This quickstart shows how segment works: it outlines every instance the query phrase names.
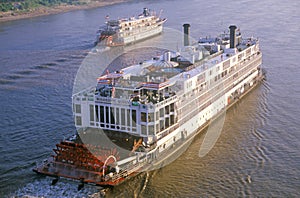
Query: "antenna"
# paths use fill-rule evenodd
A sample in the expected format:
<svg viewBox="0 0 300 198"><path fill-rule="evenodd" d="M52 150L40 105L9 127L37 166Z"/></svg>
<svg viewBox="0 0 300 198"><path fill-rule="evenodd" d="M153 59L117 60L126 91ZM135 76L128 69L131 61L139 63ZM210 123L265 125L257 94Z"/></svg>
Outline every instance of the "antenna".
<svg viewBox="0 0 300 198"><path fill-rule="evenodd" d="M163 10L162 8L159 13L158 19L159 18L160 18L162 14Z"/></svg>

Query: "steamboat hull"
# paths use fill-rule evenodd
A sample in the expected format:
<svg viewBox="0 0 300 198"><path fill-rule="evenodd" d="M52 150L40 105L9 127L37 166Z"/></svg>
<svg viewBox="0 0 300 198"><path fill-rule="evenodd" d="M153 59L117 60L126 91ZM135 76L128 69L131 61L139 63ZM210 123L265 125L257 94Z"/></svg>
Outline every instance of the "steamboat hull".
<svg viewBox="0 0 300 198"><path fill-rule="evenodd" d="M100 27L96 38L95 45L106 46L122 46L144 40L152 37L157 35L161 33L163 29L163 25L167 19L165 18L161 18L154 13L155 12L151 12L146 8L144 8L144 12L137 17L133 17L126 19L111 20L107 21L105 26Z"/></svg>
<svg viewBox="0 0 300 198"><path fill-rule="evenodd" d="M33 169L34 172L44 175L56 178L62 177L80 181L80 182L92 184L105 187L111 187L119 185L143 172L147 171L161 168L176 159L184 153L197 135L204 133L208 126L222 114L233 106L244 97L263 82L265 75L261 70L259 75L256 77L253 85L246 88L244 92L239 94L227 105L225 109L221 111L203 124L203 125L191 132L188 136L181 139L176 142L167 150L166 150L154 159L149 160L136 171L129 174L125 173L118 176L119 177L112 181L102 181L102 172L89 171L84 169L78 169L76 166L65 164L54 163L53 159L49 158L46 163L38 167ZM186 123L190 125L192 123Z"/></svg>
<svg viewBox="0 0 300 198"><path fill-rule="evenodd" d="M242 39L240 32L235 32L236 26L230 26L230 35L225 33L215 38L200 39L198 43L190 45L187 35L189 31L189 25L185 24L184 48L178 52L165 52L162 56L127 67L113 73L108 73L97 78L97 85L79 92L73 95L73 110L76 128L77 127L85 132L78 131L77 138L88 138L85 140L101 140L102 142L87 144L74 141L64 141L56 145L54 156L33 170L38 173L55 177L64 177L79 180L83 183L92 183L102 186L115 186L142 172L154 170L169 164L184 152L197 134L203 131L210 123L214 124L223 113L257 86L264 78L264 73L261 67L262 61L262 55L259 48L259 40L252 38ZM221 129L209 131L207 135L211 135L217 138ZM92 130L104 131L103 136L99 137L93 136ZM204 145L205 140L202 147L212 148L214 141L209 142L210 145ZM115 144L106 145L110 142L114 142ZM126 153L119 153L125 149ZM93 129L88 132L84 129Z"/></svg>

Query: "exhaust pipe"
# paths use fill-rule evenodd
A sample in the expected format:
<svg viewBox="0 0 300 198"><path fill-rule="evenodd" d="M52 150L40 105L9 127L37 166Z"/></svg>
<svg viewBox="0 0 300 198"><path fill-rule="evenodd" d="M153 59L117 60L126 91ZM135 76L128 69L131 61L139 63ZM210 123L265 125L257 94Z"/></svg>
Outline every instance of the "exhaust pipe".
<svg viewBox="0 0 300 198"><path fill-rule="evenodd" d="M238 28L234 25L232 25L229 27L230 31L230 48L235 48L236 46L236 28Z"/></svg>
<svg viewBox="0 0 300 198"><path fill-rule="evenodd" d="M184 46L189 46L189 38L190 24L185 24L183 25L184 29Z"/></svg>

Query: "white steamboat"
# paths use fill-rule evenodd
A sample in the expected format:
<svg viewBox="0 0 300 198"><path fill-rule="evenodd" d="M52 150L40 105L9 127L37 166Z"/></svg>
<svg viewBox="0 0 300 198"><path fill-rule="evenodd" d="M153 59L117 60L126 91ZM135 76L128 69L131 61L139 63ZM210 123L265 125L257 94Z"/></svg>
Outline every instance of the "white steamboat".
<svg viewBox="0 0 300 198"><path fill-rule="evenodd" d="M110 20L106 21L106 25L103 26L98 30L95 44L103 45L108 46L119 46L126 45L132 43L152 37L161 33L163 29L163 24L165 23L166 19L156 15L156 13L148 10L147 8L144 8L143 13L135 17L126 18L115 20Z"/></svg>
<svg viewBox="0 0 300 198"><path fill-rule="evenodd" d="M58 177L62 176L104 186L115 186L142 171L157 167L181 154L193 137L205 127L211 119L216 117L247 93L263 78L261 66L262 62L262 54L259 47L259 39L251 38L243 39L239 31L236 31L236 26L230 26L230 34L222 34L215 38L201 38L198 43L190 45L188 39L189 25L185 24L184 48L178 52L167 51L163 55L141 63L127 67L118 71L100 76L97 80L97 85L73 95L73 110L76 127L80 129L78 139L89 139L89 145L77 142L67 141L61 142L54 151L57 154L43 165L33 170L42 174ZM102 144L91 145L93 141L97 142L102 140ZM129 151L125 155L121 150Z"/></svg>
<svg viewBox="0 0 300 198"><path fill-rule="evenodd" d="M179 53L167 52L161 57L128 67L114 73L107 74L98 78L97 87L78 93L73 96L75 122L77 127L101 128L111 137L124 135L128 138L141 139L140 144L136 146L135 155L116 162L116 166L128 175L147 165L162 161L178 147L182 145L198 132L201 127L236 100L246 91L252 88L262 76L261 72L262 56L259 47L259 40L252 38L242 39L240 32L236 32L236 26L230 26L230 34L223 34L216 38L208 38L200 39L198 44L190 45L185 37L185 46ZM111 177L106 177L106 181L112 185L125 175L112 171ZM189 25L185 24L185 31L188 32Z"/></svg>

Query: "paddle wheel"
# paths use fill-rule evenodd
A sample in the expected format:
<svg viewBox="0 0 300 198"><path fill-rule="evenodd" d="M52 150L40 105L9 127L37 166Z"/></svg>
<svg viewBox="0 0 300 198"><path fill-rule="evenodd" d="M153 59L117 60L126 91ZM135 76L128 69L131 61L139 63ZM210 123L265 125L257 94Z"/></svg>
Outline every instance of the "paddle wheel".
<svg viewBox="0 0 300 198"><path fill-rule="evenodd" d="M77 143L69 141L63 141L56 145L57 146L53 150L55 154L50 157L45 163L33 170L36 172L51 176L58 177L65 177L80 180L83 182L102 183L105 179L105 173L114 172L116 168L114 164L120 157L118 152L116 148L112 149L105 148L95 145L86 145L81 143Z"/></svg>
<svg viewBox="0 0 300 198"><path fill-rule="evenodd" d="M105 161L110 155L116 156L116 159L119 160L120 158L118 155L117 149L106 149L99 147L101 146L89 145L80 144L76 143L67 141L60 142L62 143L57 144L55 149L53 149L56 155L53 155L54 161L54 163L63 163L73 165L77 167L78 168L90 171L101 172ZM109 160L107 163L108 166L114 162L113 160Z"/></svg>

